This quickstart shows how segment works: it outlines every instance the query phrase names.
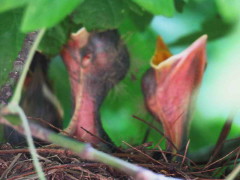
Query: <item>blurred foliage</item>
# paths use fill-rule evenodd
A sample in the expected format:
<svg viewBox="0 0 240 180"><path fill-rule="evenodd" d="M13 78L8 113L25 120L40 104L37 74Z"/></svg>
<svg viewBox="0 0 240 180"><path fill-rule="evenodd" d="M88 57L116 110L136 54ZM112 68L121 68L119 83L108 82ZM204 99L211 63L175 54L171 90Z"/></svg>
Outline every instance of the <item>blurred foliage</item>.
<svg viewBox="0 0 240 180"><path fill-rule="evenodd" d="M172 0L147 0L149 1L143 0L133 0L133 1L141 6L145 9L152 13L152 14L159 15L159 14L167 16L173 16L174 12L175 12L174 1Z"/></svg>
<svg viewBox="0 0 240 180"><path fill-rule="evenodd" d="M72 108L71 94L70 89L70 83L68 78L68 74L66 69L60 56L56 56L58 57L53 58L51 62L50 67L49 76L52 81L52 84L54 88L54 92L55 94L61 102L62 107L64 111L64 127L66 127L68 123L71 118Z"/></svg>
<svg viewBox="0 0 240 180"><path fill-rule="evenodd" d="M173 53L177 53L190 44L202 34L207 34L209 38L207 50L209 65L206 72L191 127L190 134L190 150L194 151L204 146L210 145L215 143L223 125L228 113L221 114L230 104L224 94L227 90L223 88L228 86L239 91L240 87L225 85L232 80L222 81L223 77L231 72L231 67L238 68L240 59L239 55L240 33L239 23L240 17L238 8L240 4L238 0L227 1L223 0L116 0L75 0L71 1L23 0L1 0L0 11L0 68L0 86L5 83L13 61L16 57L21 47L25 33L47 27L47 31L39 47L42 52L53 58L50 70L50 77L53 83L55 92L61 103L65 112L64 125L66 126L71 117L72 107L68 76L60 57L56 57L67 40L71 32L76 32L79 28L84 26L89 30L101 30L118 28L129 49L131 56L131 67L127 76L108 96L101 109L101 119L106 130L116 143L121 146L123 140L135 145L142 144L149 127L131 116L135 115L151 123L160 129L161 127L145 109L141 89L141 78L149 66L149 62L154 51L156 38L158 34L166 41ZM156 144L162 139L161 135L151 129L148 139ZM239 136L239 123L235 123L228 138ZM235 65L229 66L225 65L231 61ZM227 69L219 74L216 70ZM214 115L210 116L210 110L214 110ZM218 86L214 84L219 79ZM227 91L228 96L232 91Z"/></svg>
<svg viewBox="0 0 240 180"><path fill-rule="evenodd" d="M22 24L22 30L25 31L30 31L42 28L48 28L53 26L57 23L59 22L66 16L74 10L76 6L84 1L85 0L70 0L72 1L65 0L61 0L61 3L57 0L50 0L52 1L46 0L36 0L32 1L29 1L28 5L25 12L24 17Z"/></svg>
<svg viewBox="0 0 240 180"><path fill-rule="evenodd" d="M49 56L52 57L58 55L62 47L66 42L68 39L71 32L75 32L82 26L72 23L70 18L68 17L62 21L62 22L51 28L47 29L47 30L39 46L39 49Z"/></svg>
<svg viewBox="0 0 240 180"><path fill-rule="evenodd" d="M23 0L19 1L13 0L1 0L0 12L8 11L9 10L19 7L26 5L26 3L29 1L27 0Z"/></svg>
<svg viewBox="0 0 240 180"><path fill-rule="evenodd" d="M239 14L240 1L238 0L233 0L229 1L223 0L216 0L216 3L218 7L219 13L220 13L223 18L224 16L225 21L235 23L233 22L239 21L240 13Z"/></svg>
<svg viewBox="0 0 240 180"><path fill-rule="evenodd" d="M21 49L22 44L24 37L24 33L15 33L19 31L19 27L21 23L22 11L22 9L15 9L14 11L1 13L0 16L0 66L1 70L0 71L0 88L3 83L7 81L8 75L8 74L12 69L13 62L15 59L18 53Z"/></svg>
<svg viewBox="0 0 240 180"><path fill-rule="evenodd" d="M127 8L121 0L117 0L113 1L109 0L100 0L102 1L96 0L87 0L77 8L75 12L73 14L73 21L78 24L84 24L85 27L89 30L100 29L100 30L117 28L121 23L127 13L126 8Z"/></svg>
<svg viewBox="0 0 240 180"><path fill-rule="evenodd" d="M224 36L231 30L233 25L228 23L224 22L222 18L217 15L213 17L210 17L204 21L201 25L201 29L199 31L188 34L184 36L183 36L170 45L170 46L187 45L194 41L195 40L203 34L207 34L208 36L208 41L211 41L220 38Z"/></svg>

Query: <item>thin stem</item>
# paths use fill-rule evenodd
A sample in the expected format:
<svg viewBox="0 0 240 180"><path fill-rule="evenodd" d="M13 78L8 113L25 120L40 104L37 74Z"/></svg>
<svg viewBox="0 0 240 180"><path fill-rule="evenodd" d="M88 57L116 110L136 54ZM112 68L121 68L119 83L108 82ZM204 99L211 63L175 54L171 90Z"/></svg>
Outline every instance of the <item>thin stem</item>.
<svg viewBox="0 0 240 180"><path fill-rule="evenodd" d="M22 121L22 123L24 130L28 145L29 150L33 160L33 164L35 168L37 173L40 180L44 180L46 179L42 169L42 167L38 159L38 155L33 141L32 135L28 121L26 116L24 112L21 107L13 102L7 106L11 106L8 108L19 114L20 118Z"/></svg>
<svg viewBox="0 0 240 180"><path fill-rule="evenodd" d="M23 70L16 87L15 92L11 101L8 106L9 110L13 113L18 113L22 121L23 126L25 133L28 145L31 155L33 159L33 163L40 180L45 180L45 177L40 163L37 157L38 157L34 144L31 133L30 127L28 123L27 118L21 107L19 105L21 97L21 94L25 79L31 63L35 52L44 34L45 30L46 29L43 29L39 31L37 36L30 50L25 63Z"/></svg>
<svg viewBox="0 0 240 180"><path fill-rule="evenodd" d="M238 164L238 165L226 178L226 180L234 180L240 172L240 164Z"/></svg>
<svg viewBox="0 0 240 180"><path fill-rule="evenodd" d="M135 165L110 155L97 150L91 147L90 145L79 142L70 138L50 131L38 125L31 123L29 124L34 136L42 140L48 141L60 146L68 149L72 151L73 152L77 153L77 155L84 159L101 162L105 164L113 167L126 173L131 176L135 179L142 180L180 180L179 178L169 177L167 177L161 174L157 174L151 171L137 165ZM4 117L0 117L0 123L7 125L13 128L19 132L24 133L20 125L14 125L8 122ZM2 114L6 115L9 111L6 108L5 111L2 111Z"/></svg>
<svg viewBox="0 0 240 180"><path fill-rule="evenodd" d="M28 71L31 63L32 61L32 59L37 48L44 34L45 30L46 29L41 29L38 33L38 34L30 50L26 61L21 75L18 82L16 87L15 92L11 101L11 102L15 102L15 103L19 104L21 98L21 94L24 83L24 81L26 77Z"/></svg>

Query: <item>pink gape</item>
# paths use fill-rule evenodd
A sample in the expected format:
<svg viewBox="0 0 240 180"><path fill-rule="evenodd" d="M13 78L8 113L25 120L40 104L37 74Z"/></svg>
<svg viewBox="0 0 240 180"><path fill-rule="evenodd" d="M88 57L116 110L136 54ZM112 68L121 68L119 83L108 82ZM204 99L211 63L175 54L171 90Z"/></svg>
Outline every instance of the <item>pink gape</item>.
<svg viewBox="0 0 240 180"><path fill-rule="evenodd" d="M95 32L89 33L84 28L72 35L67 45L62 49L62 56L70 77L71 89L74 102L74 112L70 123L66 131L72 135L76 136L79 140L91 143L97 145L101 143L99 137L107 141L111 141L103 129L100 119L99 109L105 97L110 89L126 76L129 66L129 57L128 52L125 46L122 42L116 30L112 30L103 32Z"/></svg>
<svg viewBox="0 0 240 180"><path fill-rule="evenodd" d="M175 146L178 150L181 148L185 140L188 130L187 130L192 103L196 92L201 82L206 64L206 57L205 48L207 36L205 35L197 40L188 48L179 54L172 56L163 42L158 43L158 46L162 46L165 50L157 54L151 61L152 68L145 73L142 84L145 97L146 106L155 117L162 123L165 135ZM167 59L161 59L163 57L167 57ZM160 59L156 59L156 57Z"/></svg>

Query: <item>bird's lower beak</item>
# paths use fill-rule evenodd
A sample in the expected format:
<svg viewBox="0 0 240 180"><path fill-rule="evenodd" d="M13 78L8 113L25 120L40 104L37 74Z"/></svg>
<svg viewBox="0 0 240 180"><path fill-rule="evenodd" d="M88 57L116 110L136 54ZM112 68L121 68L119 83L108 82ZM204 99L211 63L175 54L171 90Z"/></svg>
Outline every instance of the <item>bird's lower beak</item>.
<svg viewBox="0 0 240 180"><path fill-rule="evenodd" d="M144 76L143 83L143 89L145 96L148 109L155 115L157 119L161 121L165 132L165 136L179 149L182 145L184 136L186 135L188 125L189 115L193 98L201 82L206 64L206 58L205 49L207 36L205 35L197 40L189 47L185 50L179 54L172 56L164 44L158 43L157 49L154 57L152 58L151 63L152 68L151 73L146 73L147 78ZM148 80L153 81L153 87L148 87L150 82L145 82ZM163 57L167 57L167 59L163 59ZM151 93L147 92L151 89ZM157 40L161 42L161 39Z"/></svg>

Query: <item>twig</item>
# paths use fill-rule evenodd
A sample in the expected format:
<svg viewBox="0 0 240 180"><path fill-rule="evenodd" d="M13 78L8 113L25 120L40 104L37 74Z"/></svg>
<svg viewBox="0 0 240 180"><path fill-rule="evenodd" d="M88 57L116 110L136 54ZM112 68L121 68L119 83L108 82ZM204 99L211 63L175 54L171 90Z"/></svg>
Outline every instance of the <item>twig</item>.
<svg viewBox="0 0 240 180"><path fill-rule="evenodd" d="M236 178L238 174L239 176L240 170L240 163L226 178L226 180L234 180L235 178L235 176Z"/></svg>
<svg viewBox="0 0 240 180"><path fill-rule="evenodd" d="M74 153L71 151L64 149L53 149L43 148L39 148L41 149L36 149L37 153L39 154L48 153L52 153L60 155L65 155L67 156L72 155L76 155L76 153ZM25 153L30 153L30 150L28 149L13 149L9 150L0 150L0 155L12 154Z"/></svg>
<svg viewBox="0 0 240 180"><path fill-rule="evenodd" d="M193 172L188 172L188 174L201 174L205 172L210 172L220 168L222 167L216 167L216 168L205 170Z"/></svg>
<svg viewBox="0 0 240 180"><path fill-rule="evenodd" d="M189 142L187 142L184 154L181 164L181 168L182 167L185 161L188 149L189 148L190 140L187 141Z"/></svg>
<svg viewBox="0 0 240 180"><path fill-rule="evenodd" d="M150 127L158 132L164 137L165 137L165 138L169 144L171 144L172 147L177 151L179 150L177 148L170 139L163 134L165 133L162 132L151 124L140 118L134 115L132 117L136 119L141 121L146 124Z"/></svg>
<svg viewBox="0 0 240 180"><path fill-rule="evenodd" d="M13 97L11 101L12 102L19 104L21 98L21 94L24 82L28 71L33 57L36 50L44 34L45 30L46 29L43 29L39 31L37 36L30 50L25 63L23 70L16 87Z"/></svg>
<svg viewBox="0 0 240 180"><path fill-rule="evenodd" d="M8 106L10 108L12 113L17 113L20 117L21 118L24 130L28 145L29 150L32 157L34 166L39 177L39 179L44 180L46 179L44 173L43 173L41 165L38 159L38 155L34 144L31 131L29 126L28 121L25 114L22 109L19 105L14 103L15 102L11 102Z"/></svg>
<svg viewBox="0 0 240 180"><path fill-rule="evenodd" d="M237 148L229 153L223 157L210 164L205 166L204 169L206 169L215 164L221 161L230 155L236 152L240 149L240 147Z"/></svg>
<svg viewBox="0 0 240 180"><path fill-rule="evenodd" d="M25 79L31 63L35 52L44 34L45 30L43 29L39 31L37 36L28 54L22 73L18 82L12 99L6 108L7 108L11 115L17 113L22 121L23 126L25 133L29 149L30 149L31 155L33 159L33 163L38 175L41 180L45 180L45 177L40 163L37 157L38 156L34 145L32 137L31 132L26 115L25 114L22 109L23 108L20 108L19 104L21 97L21 95Z"/></svg>
<svg viewBox="0 0 240 180"><path fill-rule="evenodd" d="M32 32L28 34L27 34L23 43L22 48L17 57L15 61L13 66L13 70L9 73L9 80L1 87L0 88L0 107L2 107L7 104L9 99L12 95L12 89L15 85L23 69L24 64L27 58L29 50L30 50L35 39L37 35L37 32Z"/></svg>
<svg viewBox="0 0 240 180"><path fill-rule="evenodd" d="M29 123L32 133L34 136L42 140L54 143L71 150L75 152L79 156L84 159L101 162L122 171L135 178L135 179L148 180L177 180L178 178L167 177L161 174L157 174L151 171L120 159L99 151L93 148L88 144L85 144L69 138L59 134L57 134L38 125L31 123ZM23 128L19 125L13 125L8 122L5 118L1 117L0 118L0 123L10 126L16 130L21 133L23 133Z"/></svg>
<svg viewBox="0 0 240 180"><path fill-rule="evenodd" d="M168 154L172 154L171 155L179 157L184 158L184 156L180 154L177 154L173 152L167 151L162 151L162 153ZM190 164L191 162L196 168L197 166L197 165L194 161L187 157L185 157L189 162L190 160ZM151 150L154 152L156 152L156 150Z"/></svg>
<svg viewBox="0 0 240 180"><path fill-rule="evenodd" d="M158 149L159 149L163 157L167 164L168 163L169 163L167 158L161 147L158 145Z"/></svg>
<svg viewBox="0 0 240 180"><path fill-rule="evenodd" d="M63 165L58 165L50 167L44 169L45 172L49 172L51 170L55 170L57 169L58 171L65 168L75 167L79 166L75 164L65 164ZM24 177L28 177L32 175L37 174L33 171L31 172L29 172L14 176L8 179L9 180L22 179Z"/></svg>
<svg viewBox="0 0 240 180"><path fill-rule="evenodd" d="M123 143L135 150L148 158L154 162L163 166L164 167L165 167L167 166L158 161L154 159L150 156L146 154L140 150L123 141Z"/></svg>
<svg viewBox="0 0 240 180"><path fill-rule="evenodd" d="M208 162L211 155L211 151L212 153L214 148L213 146L207 146L209 147L205 147L194 153L189 155L190 158L194 160L194 161L199 163L206 164ZM232 139L230 139L225 141L224 144L223 148L220 149L222 150L218 153L222 156L223 156L227 154L231 151L239 147L240 141L240 137Z"/></svg>
<svg viewBox="0 0 240 180"><path fill-rule="evenodd" d="M240 152L240 148L239 151L237 153L236 157L234 161L234 167L238 166L237 165L237 162L239 158Z"/></svg>
<svg viewBox="0 0 240 180"><path fill-rule="evenodd" d="M207 165L211 163L212 163L213 159L214 161L217 155L220 151L223 146L226 139L230 131L232 125L233 119L234 116L232 116L228 118L223 127L217 142L212 152L212 155L209 160L207 164Z"/></svg>
<svg viewBox="0 0 240 180"><path fill-rule="evenodd" d="M72 169L82 170L80 171L85 172L89 174L102 180L106 180L109 179L99 174L95 174L88 170L78 166L76 167L75 167Z"/></svg>
<svg viewBox="0 0 240 180"><path fill-rule="evenodd" d="M7 175L12 169L14 165L20 157L22 154L23 153L19 153L14 159L9 166L2 174L0 178L1 179L5 179Z"/></svg>

